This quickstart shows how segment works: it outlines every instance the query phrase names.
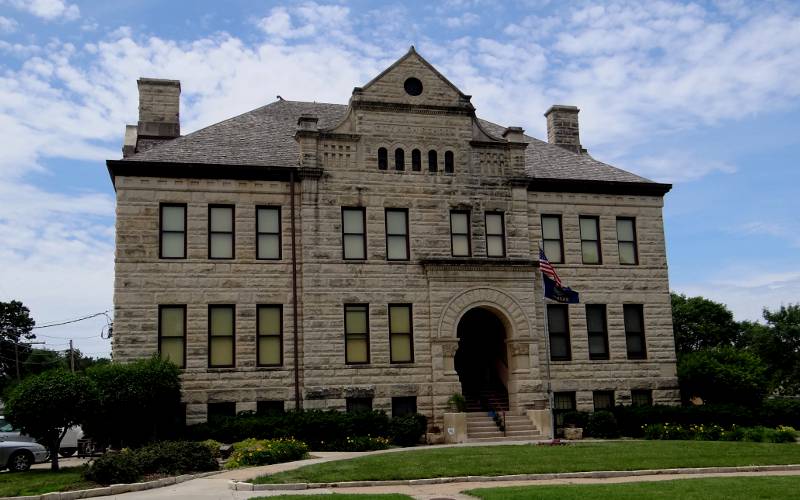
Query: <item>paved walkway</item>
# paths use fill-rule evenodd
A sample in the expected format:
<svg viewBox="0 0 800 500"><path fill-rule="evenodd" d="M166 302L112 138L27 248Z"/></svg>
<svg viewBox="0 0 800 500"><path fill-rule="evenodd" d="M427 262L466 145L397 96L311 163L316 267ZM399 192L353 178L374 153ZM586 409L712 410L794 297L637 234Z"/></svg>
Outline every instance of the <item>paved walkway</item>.
<svg viewBox="0 0 800 500"><path fill-rule="evenodd" d="M536 485L620 483L713 477L788 476L800 475L800 470L782 471L688 474L670 474L648 475L608 478L569 478L528 481L477 481L422 485L408 485L326 488L295 491L234 491L229 488L229 480L244 481L262 475L280 472L318 463L353 458L370 454L389 453L423 449L428 447L417 447L386 450L374 452L312 452L315 458L294 462L226 471L213 475L162 488L95 498L129 500L144 499L148 500L167 499L180 500L203 499L244 499L284 495L321 495L324 500L324 495L334 493L359 493L364 494L401 493L420 500L446 499L461 500L475 500L475 498L461 493L466 490L481 488L489 488ZM480 443L480 446L531 443L526 442ZM451 446L467 447L478 445L470 443L463 445L446 445ZM444 446L437 445L436 449Z"/></svg>

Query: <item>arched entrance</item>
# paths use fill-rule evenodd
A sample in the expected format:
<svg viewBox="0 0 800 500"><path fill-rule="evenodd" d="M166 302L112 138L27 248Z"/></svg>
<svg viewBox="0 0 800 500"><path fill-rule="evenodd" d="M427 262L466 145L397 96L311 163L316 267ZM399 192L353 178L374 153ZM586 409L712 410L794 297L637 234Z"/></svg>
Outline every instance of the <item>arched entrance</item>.
<svg viewBox="0 0 800 500"><path fill-rule="evenodd" d="M508 410L508 360L506 344L506 330L500 318L487 308L475 307L464 314L460 320L457 329L457 334L459 341L454 361L454 366L462 386L462 393L467 400L468 411L493 410Z"/></svg>

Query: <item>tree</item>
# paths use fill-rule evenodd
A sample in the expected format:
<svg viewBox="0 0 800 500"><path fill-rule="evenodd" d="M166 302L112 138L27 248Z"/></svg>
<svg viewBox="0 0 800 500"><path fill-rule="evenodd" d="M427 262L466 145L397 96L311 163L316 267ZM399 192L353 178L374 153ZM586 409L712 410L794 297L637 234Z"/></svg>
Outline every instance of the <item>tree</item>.
<svg viewBox="0 0 800 500"><path fill-rule="evenodd" d="M746 349L760 357L766 364L769 369L771 384L776 393L787 395L796 395L800 393L800 304L782 306L774 312L764 307L763 314L766 324L744 322L744 333L741 343Z"/></svg>
<svg viewBox="0 0 800 500"><path fill-rule="evenodd" d="M36 338L32 332L35 322L30 316L30 311L21 301L13 301L7 302L0 302L0 375L7 380L13 377L19 379L21 375L19 361L25 359L30 351L30 346L19 342Z"/></svg>
<svg viewBox="0 0 800 500"><path fill-rule="evenodd" d="M741 336L742 329L739 323L734 320L732 312L724 305L702 297L688 297L682 294L671 293L673 324L676 348L678 355L703 349L735 345Z"/></svg>
<svg viewBox="0 0 800 500"><path fill-rule="evenodd" d="M69 428L83 423L89 415L97 412L97 395L94 383L86 376L59 369L28 377L8 392L5 410L7 419L24 433L29 435L49 449L51 460L51 469L55 471L59 470L58 455L61 441Z"/></svg>
<svg viewBox="0 0 800 500"><path fill-rule="evenodd" d="M738 404L748 406L754 406L760 404L768 390L769 382L767 367L760 358L752 353L729 346L705 349L684 354L679 358L677 371L682 394L685 400L697 396L701 397L705 403L718 404Z"/></svg>
<svg viewBox="0 0 800 500"><path fill-rule="evenodd" d="M117 363L97 365L87 370L87 376L94 381L98 390L100 408L84 426L85 433L97 441L117 447L141 445L153 440L170 437L180 422L178 420L181 412L180 371L173 363L156 357L125 364Z"/></svg>

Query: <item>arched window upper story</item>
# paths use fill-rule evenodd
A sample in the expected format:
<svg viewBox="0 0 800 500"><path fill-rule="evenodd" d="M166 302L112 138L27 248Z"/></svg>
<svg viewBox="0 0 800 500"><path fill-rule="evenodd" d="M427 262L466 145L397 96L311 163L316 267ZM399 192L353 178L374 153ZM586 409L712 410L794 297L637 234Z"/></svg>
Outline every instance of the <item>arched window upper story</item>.
<svg viewBox="0 0 800 500"><path fill-rule="evenodd" d="M382 147L378 149L378 168L381 170L387 170L388 166L388 152L386 148Z"/></svg>
<svg viewBox="0 0 800 500"><path fill-rule="evenodd" d="M454 173L454 153L451 151L446 151L445 154L444 165L444 169L445 173Z"/></svg>
<svg viewBox="0 0 800 500"><path fill-rule="evenodd" d="M414 149L412 152L412 171L421 171L421 153L419 149Z"/></svg>
<svg viewBox="0 0 800 500"><path fill-rule="evenodd" d="M406 170L405 169L404 150L401 148L397 148L395 151L395 170L400 171Z"/></svg>
<svg viewBox="0 0 800 500"><path fill-rule="evenodd" d="M429 150L428 155L428 164L429 172L438 172L438 161L437 154L436 150Z"/></svg>

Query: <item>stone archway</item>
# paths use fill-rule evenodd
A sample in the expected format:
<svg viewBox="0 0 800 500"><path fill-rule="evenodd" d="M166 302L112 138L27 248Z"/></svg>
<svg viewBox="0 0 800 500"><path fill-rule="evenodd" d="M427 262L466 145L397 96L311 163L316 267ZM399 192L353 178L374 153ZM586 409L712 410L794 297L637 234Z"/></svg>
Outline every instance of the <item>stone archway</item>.
<svg viewBox="0 0 800 500"><path fill-rule="evenodd" d="M500 318L488 308L476 307L466 312L461 318L457 327L458 345L454 358L454 368L458 375L461 386L461 392L467 400L467 410L472 411L487 410L508 411L508 380L509 376L508 359L508 351L505 328Z"/></svg>

